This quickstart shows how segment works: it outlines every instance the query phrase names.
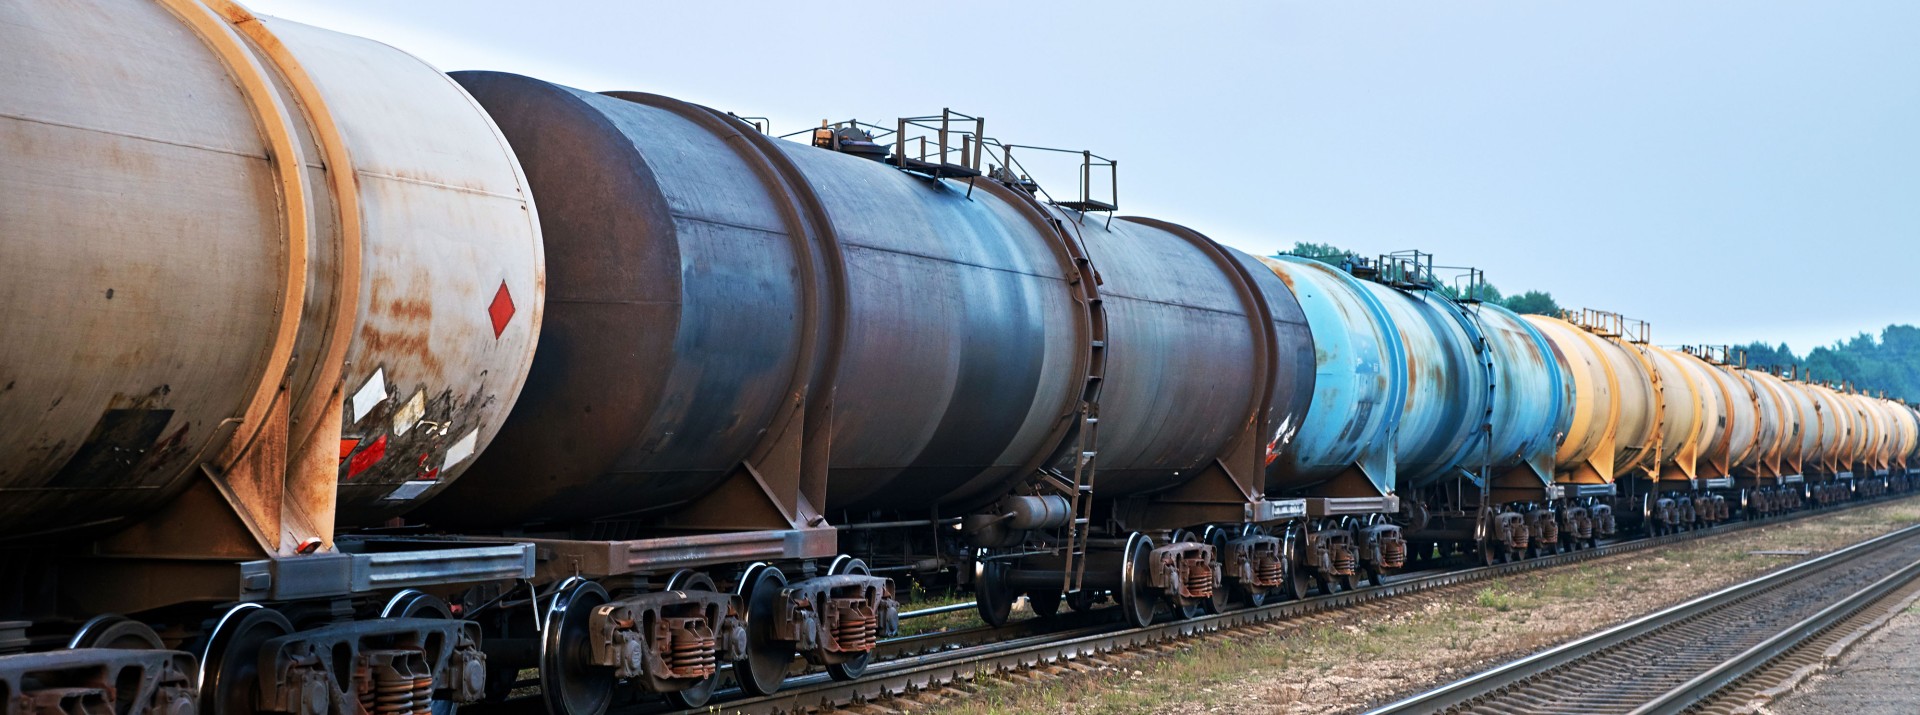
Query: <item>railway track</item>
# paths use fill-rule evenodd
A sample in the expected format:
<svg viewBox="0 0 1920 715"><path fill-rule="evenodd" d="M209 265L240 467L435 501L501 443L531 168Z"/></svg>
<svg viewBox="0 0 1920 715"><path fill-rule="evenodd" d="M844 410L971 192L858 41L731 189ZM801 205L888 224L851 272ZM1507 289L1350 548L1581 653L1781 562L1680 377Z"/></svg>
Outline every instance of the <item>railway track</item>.
<svg viewBox="0 0 1920 715"><path fill-rule="evenodd" d="M1730 685L1741 682L1784 656L1791 656L1853 618L1873 619L1920 588L1920 528L1919 524L1808 560L1371 711L1368 715L1409 715L1415 713L1538 713L1542 714L1681 713L1705 706Z"/></svg>
<svg viewBox="0 0 1920 715"><path fill-rule="evenodd" d="M893 698L915 699L927 691L970 680L983 673L1014 673L1036 669L1065 667L1082 660L1109 658L1131 651L1154 648L1176 640L1262 630L1286 622L1361 608L1385 608L1394 597L1673 544L1699 537L1733 533L1760 526L1785 523L1837 513L1827 508L1778 519L1741 522L1717 528L1603 544L1596 548L1521 561L1449 571L1406 574L1378 586L1138 628L1125 627L1111 608L1057 618L1016 621L998 629L980 628L899 638L882 643L877 660L860 681L838 682L819 672L793 677L782 691L768 696L746 697L736 689L722 691L706 709L675 711L657 703L629 705L616 711L623 715L650 715L674 712L791 713L882 704L872 710L885 711L884 701ZM1920 555L1920 527L1896 533L1908 535ZM1847 508L1885 503L1876 499ZM1418 708L1392 712L1427 712Z"/></svg>

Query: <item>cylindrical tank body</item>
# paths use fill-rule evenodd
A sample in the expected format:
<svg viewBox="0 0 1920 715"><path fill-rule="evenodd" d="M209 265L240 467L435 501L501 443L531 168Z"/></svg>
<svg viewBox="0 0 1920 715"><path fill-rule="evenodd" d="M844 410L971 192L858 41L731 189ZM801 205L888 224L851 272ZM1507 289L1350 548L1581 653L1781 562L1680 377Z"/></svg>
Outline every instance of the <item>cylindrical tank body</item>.
<svg viewBox="0 0 1920 715"><path fill-rule="evenodd" d="M1569 382L1544 334L1534 324L1507 309L1489 302L1469 306L1467 312L1488 344L1493 371L1489 442L1484 449L1469 450L1464 467L1473 470L1484 464L1495 476L1524 465L1543 484L1553 483L1557 435L1566 433L1572 415L1566 404L1572 401Z"/></svg>
<svg viewBox="0 0 1920 715"><path fill-rule="evenodd" d="M1847 400L1854 416L1854 422L1862 432L1860 454L1856 461L1873 471L1886 470L1889 430L1884 413L1874 407L1875 398L1859 393L1842 394Z"/></svg>
<svg viewBox="0 0 1920 715"><path fill-rule="evenodd" d="M1177 486L1185 475L1222 456L1248 424L1297 424L1312 383L1312 339L1297 301L1267 270L1264 291L1237 251L1222 247L1187 228L1148 219L1120 218L1113 221L1048 206L1054 217L1079 237L1099 277L1106 328L1105 368L1100 395L1098 490L1101 495L1139 494ZM1262 428L1260 448L1274 437ZM1261 325L1270 311L1272 328Z"/></svg>
<svg viewBox="0 0 1920 715"><path fill-rule="evenodd" d="M1626 470L1651 464L1660 423L1654 381L1644 360L1629 343L1593 333L1557 318L1529 315L1524 318L1535 325L1548 340L1564 373L1572 379L1574 396L1565 408L1569 414L1560 421L1568 426L1555 460L1561 480L1573 483L1609 483Z"/></svg>
<svg viewBox="0 0 1920 715"><path fill-rule="evenodd" d="M1789 437L1789 443L1783 457L1784 470L1790 474L1806 475L1818 470L1820 462L1824 457L1829 439L1830 421L1822 418L1813 394L1804 383L1775 378L1787 398L1789 413L1793 423L1794 435Z"/></svg>
<svg viewBox="0 0 1920 715"><path fill-rule="evenodd" d="M1897 407L1908 427L1909 438L1907 444L1907 449L1904 455L1904 467L1910 471L1920 467L1920 410L1916 410L1912 407L1903 403Z"/></svg>
<svg viewBox="0 0 1920 715"><path fill-rule="evenodd" d="M523 404L468 481L432 507L437 522L501 526L540 521L572 521L664 510L706 493L796 415L801 400L858 407L831 413L832 496L837 506L876 500L923 505L964 492L983 492L1050 454L1085 385L1086 322L1067 287L1071 266L1041 226L993 192L967 192L964 183L919 178L863 159L800 146L760 149L740 134L749 129L708 109L663 98L605 96L506 73L456 73L513 142L541 204L550 268L547 324Z"/></svg>
<svg viewBox="0 0 1920 715"><path fill-rule="evenodd" d="M1364 282L1397 327L1406 358L1406 398L1395 436L1395 464L1401 488L1418 487L1458 470L1476 447L1482 454L1477 461L1486 462L1483 430L1488 416L1490 367L1480 361L1475 346L1478 341L1466 331L1472 326L1457 305L1431 291L1405 291L1374 282Z"/></svg>
<svg viewBox="0 0 1920 715"><path fill-rule="evenodd" d="M290 469L331 469L339 443L338 520L350 524L378 523L455 481L515 401L539 324L542 274L533 208L509 148L462 90L426 64L382 44L269 18L255 19L228 3L53 0L6 4L0 15L0 175L0 305L6 305L0 367L0 535L16 535L145 514L177 493L203 462L220 471L249 452L291 440ZM286 496L322 510L330 498L309 492ZM276 501L278 493L235 497Z"/></svg>
<svg viewBox="0 0 1920 715"><path fill-rule="evenodd" d="M1791 437L1797 440L1797 432L1790 420L1790 407L1777 379L1763 372L1728 366L1720 366L1721 370L1744 385L1752 397L1755 410L1755 444L1742 456L1734 456L1731 461L1734 472L1743 476L1774 478L1783 475L1781 463Z"/></svg>
<svg viewBox="0 0 1920 715"><path fill-rule="evenodd" d="M1847 412L1841 405L1837 394L1823 386L1811 383L1800 383L1799 387L1805 390L1814 407L1814 413L1820 428L1820 445L1817 458L1809 464L1809 469L1817 467L1820 474L1833 474L1846 471L1853 457L1852 434Z"/></svg>
<svg viewBox="0 0 1920 715"><path fill-rule="evenodd" d="M1695 478L1701 441L1708 436L1702 432L1709 419L1705 392L1711 387L1698 383L1701 375L1689 370L1682 355L1656 346L1643 344L1635 346L1657 374L1657 396L1661 401L1662 418L1659 430L1659 453L1653 468L1663 480Z"/></svg>
<svg viewBox="0 0 1920 715"><path fill-rule="evenodd" d="M1699 466L1700 478L1718 478L1731 475L1735 466L1756 449L1759 440L1758 399L1751 387L1731 366L1711 364L1691 354L1683 355L1689 365L1702 375L1700 383L1711 388L1706 391L1706 401L1711 406L1712 420L1703 427L1703 432L1712 432L1714 437L1702 441Z"/></svg>
<svg viewBox="0 0 1920 715"><path fill-rule="evenodd" d="M1889 450L1889 468L1897 470L1906 469L1912 464L1911 458L1915 451L1920 448L1920 422L1917 422L1915 413L1903 403L1889 400L1880 400L1879 404L1887 414L1892 434Z"/></svg>
<svg viewBox="0 0 1920 715"><path fill-rule="evenodd" d="M1291 440L1283 444L1269 471L1270 492L1283 493L1317 487L1334 496L1366 496L1395 493L1393 440L1406 400L1406 355L1392 319L1371 291L1343 270L1312 259L1283 256L1260 259L1296 297L1311 330L1316 363L1311 403Z"/></svg>
<svg viewBox="0 0 1920 715"><path fill-rule="evenodd" d="M1523 318L1545 338L1563 379L1563 392L1556 436L1555 472L1566 482L1596 484L1611 482L1614 475L1612 445L1617 424L1619 385L1591 335L1557 318L1530 315Z"/></svg>

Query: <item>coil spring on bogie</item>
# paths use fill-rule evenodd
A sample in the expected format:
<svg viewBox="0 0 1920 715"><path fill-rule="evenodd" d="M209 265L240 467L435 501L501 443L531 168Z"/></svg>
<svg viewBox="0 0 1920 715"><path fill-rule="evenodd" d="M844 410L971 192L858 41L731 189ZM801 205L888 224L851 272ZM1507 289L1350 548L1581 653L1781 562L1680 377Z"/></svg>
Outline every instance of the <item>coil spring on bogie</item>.
<svg viewBox="0 0 1920 715"><path fill-rule="evenodd" d="M835 637L842 651L870 651L877 643L878 624L876 618L872 613L860 608L844 608L841 613L841 617L835 631Z"/></svg>
<svg viewBox="0 0 1920 715"><path fill-rule="evenodd" d="M375 672L373 699L374 705L370 712L376 715L408 715L415 711L415 682L411 679L401 677L385 668Z"/></svg>
<svg viewBox="0 0 1920 715"><path fill-rule="evenodd" d="M1200 598L1211 597L1214 587L1212 570L1204 560L1194 559L1186 562L1183 571L1183 587L1189 597Z"/></svg>
<svg viewBox="0 0 1920 715"><path fill-rule="evenodd" d="M1559 527L1558 520L1551 516L1541 519L1541 541L1544 543L1553 543L1559 540Z"/></svg>
<svg viewBox="0 0 1920 715"><path fill-rule="evenodd" d="M1330 550L1330 554L1334 575L1351 575L1355 572L1357 565L1357 558L1354 548L1348 544L1335 544Z"/></svg>
<svg viewBox="0 0 1920 715"><path fill-rule="evenodd" d="M1381 565L1386 568L1398 568L1405 565L1408 553L1407 542L1395 534L1388 537L1384 537L1379 540Z"/></svg>
<svg viewBox="0 0 1920 715"><path fill-rule="evenodd" d="M677 677L704 678L714 673L717 669L716 638L704 635L687 627L673 629L667 665Z"/></svg>
<svg viewBox="0 0 1920 715"><path fill-rule="evenodd" d="M375 707L373 673L371 666L363 661L355 666L353 677L356 695L364 712L372 713Z"/></svg>
<svg viewBox="0 0 1920 715"><path fill-rule="evenodd" d="M1279 558L1269 555L1265 555L1256 560L1255 583L1262 586L1276 586L1281 584L1284 578L1284 565Z"/></svg>
<svg viewBox="0 0 1920 715"><path fill-rule="evenodd" d="M431 715L434 686L434 682L431 675L416 677L413 682L414 688L413 715Z"/></svg>

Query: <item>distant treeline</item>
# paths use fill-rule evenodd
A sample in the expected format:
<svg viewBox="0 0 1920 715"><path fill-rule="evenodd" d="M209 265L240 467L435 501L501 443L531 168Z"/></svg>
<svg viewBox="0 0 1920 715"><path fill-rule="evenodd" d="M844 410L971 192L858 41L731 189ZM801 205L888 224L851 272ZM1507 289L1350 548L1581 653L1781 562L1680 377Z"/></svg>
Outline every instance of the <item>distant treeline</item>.
<svg viewBox="0 0 1920 715"><path fill-rule="evenodd" d="M1549 292L1532 290L1512 295L1505 295L1496 287L1489 282L1481 284L1479 299L1484 302L1495 303L1517 313L1557 316L1562 309ZM1317 260L1340 267L1350 258L1359 254L1328 244L1297 242L1287 253ZM1453 297L1459 297L1457 290L1451 286L1442 286L1441 290Z"/></svg>
<svg viewBox="0 0 1920 715"><path fill-rule="evenodd" d="M1744 346L1749 366L1776 366L1799 365L1803 371L1811 371L1812 379L1837 383L1845 382L1877 396L1882 390L1891 398L1905 399L1909 404L1920 403L1920 328L1910 325L1891 325L1883 329L1879 338L1864 332L1851 339L1826 347L1817 347L1803 357L1797 355L1784 343L1774 346L1759 341Z"/></svg>

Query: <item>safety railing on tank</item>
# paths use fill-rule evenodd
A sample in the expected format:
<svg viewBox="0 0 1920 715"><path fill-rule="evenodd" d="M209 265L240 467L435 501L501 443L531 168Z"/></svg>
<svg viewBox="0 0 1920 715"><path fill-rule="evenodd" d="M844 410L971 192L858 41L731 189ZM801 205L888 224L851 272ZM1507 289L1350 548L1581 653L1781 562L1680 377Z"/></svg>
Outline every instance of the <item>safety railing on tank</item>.
<svg viewBox="0 0 1920 715"><path fill-rule="evenodd" d="M1433 254L1417 250L1406 250L1383 254L1371 260L1350 253L1345 262L1346 269L1355 276L1404 290L1425 290L1434 291L1456 302L1471 305L1485 302L1493 296L1483 271L1475 267L1435 265Z"/></svg>
<svg viewBox="0 0 1920 715"><path fill-rule="evenodd" d="M726 113L728 117L746 124L752 127L757 133L770 135L772 130L771 125L771 121L768 117L754 116L742 116L730 111Z"/></svg>
<svg viewBox="0 0 1920 715"><path fill-rule="evenodd" d="M1113 212L1117 210L1117 161L1086 150L1075 150L1033 145L1003 143L989 138L983 142L989 160L999 162L990 169L989 176L1005 184L1019 187L1051 204L1079 212ZM1026 152L1039 152L1075 156L1079 157L1077 198L1060 199L1050 194L1044 186L1033 179L1033 173L1026 168L1015 155L1016 149ZM1104 192L1098 190L1096 180L1103 173L1106 179Z"/></svg>
<svg viewBox="0 0 1920 715"><path fill-rule="evenodd" d="M1584 309L1562 311L1561 318L1566 321L1603 337L1620 337L1630 342L1643 344L1650 343L1650 325L1646 321L1627 318L1618 313L1582 308Z"/></svg>
<svg viewBox="0 0 1920 715"><path fill-rule="evenodd" d="M894 154L887 162L906 170L942 178L967 178L980 176L984 131L984 118L968 115L944 107L939 115L898 118L893 135L895 139Z"/></svg>
<svg viewBox="0 0 1920 715"><path fill-rule="evenodd" d="M1727 345L1682 345L1679 349L1683 352L1698 358L1711 364L1747 368L1748 359L1746 349Z"/></svg>

